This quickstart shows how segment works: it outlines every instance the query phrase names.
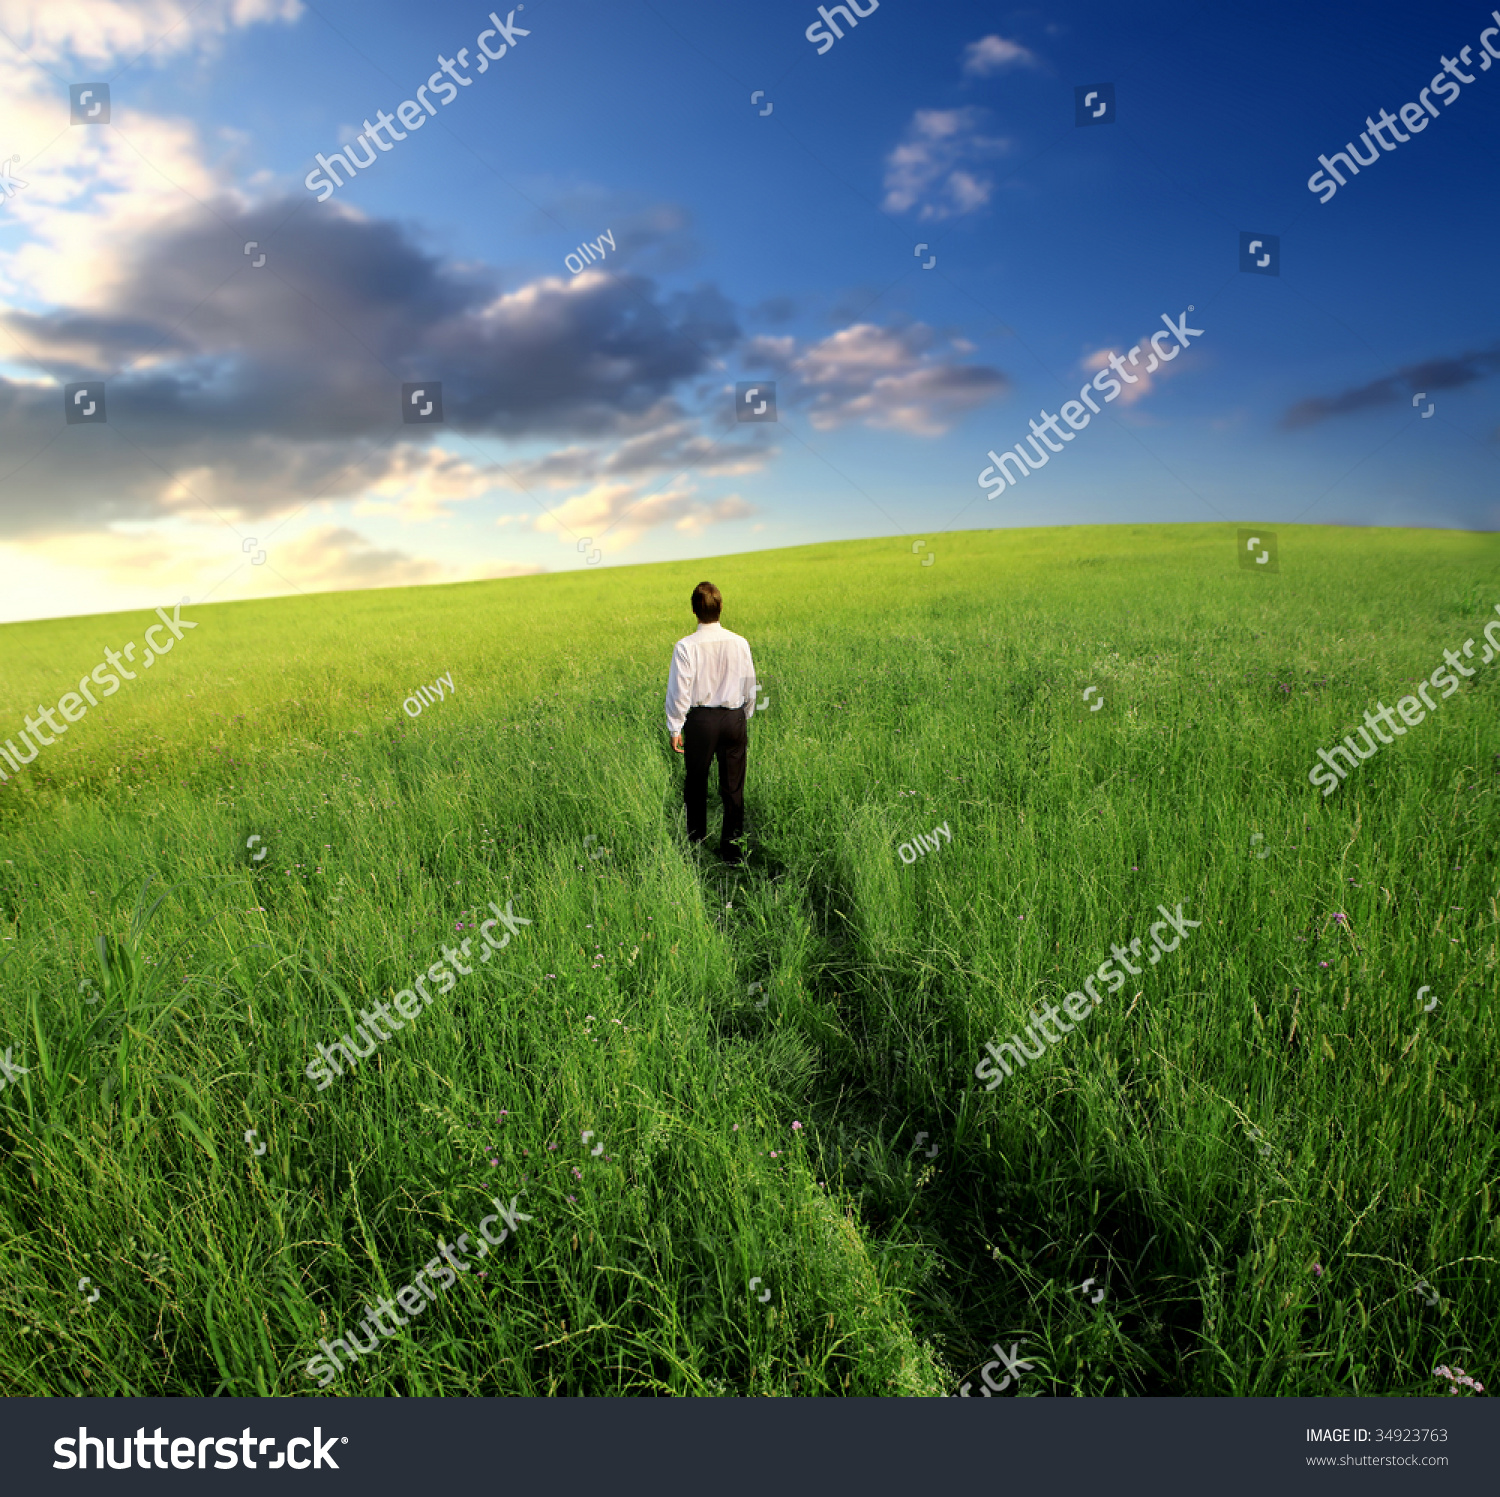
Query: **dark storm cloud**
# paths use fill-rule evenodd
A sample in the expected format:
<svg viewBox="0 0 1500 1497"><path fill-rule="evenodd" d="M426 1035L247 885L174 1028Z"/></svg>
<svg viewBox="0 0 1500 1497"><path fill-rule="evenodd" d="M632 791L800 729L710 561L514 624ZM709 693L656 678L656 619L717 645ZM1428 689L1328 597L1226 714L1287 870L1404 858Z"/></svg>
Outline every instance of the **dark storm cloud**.
<svg viewBox="0 0 1500 1497"><path fill-rule="evenodd" d="M578 444L557 450L534 462L513 464L508 471L529 487L538 484L561 487L607 479L638 478L669 470L694 470L699 476L738 475L761 470L778 451L764 442L730 442L701 433L694 422L680 418L680 413L666 409L659 413L660 423L619 443L612 451ZM728 430L737 429L732 416L725 423Z"/></svg>
<svg viewBox="0 0 1500 1497"><path fill-rule="evenodd" d="M1351 414L1395 403L1409 403L1413 395L1458 388L1482 379L1500 370L1500 346L1490 349L1466 352L1455 357L1440 357L1403 367L1394 375L1327 396L1309 398L1289 408L1280 422L1282 429L1293 430L1316 424L1331 417Z"/></svg>
<svg viewBox="0 0 1500 1497"><path fill-rule="evenodd" d="M265 514L320 491L330 498L355 494L383 475L400 440L422 442L439 430L401 425L400 388L403 381L442 381L446 429L502 437L608 437L635 433L677 384L703 374L740 333L730 305L712 286L663 297L649 279L624 272L547 278L508 288L494 272L455 269L418 246L403 228L342 210L314 212L295 199L250 211L216 204L228 227L196 213L118 251L123 262L102 306L0 316L13 341L13 359L65 383L106 377L109 425L63 428L62 389L0 380L0 534L34 533L165 512L167 473L194 473L193 491L240 514ZM243 248L252 239L267 262L257 270Z"/></svg>

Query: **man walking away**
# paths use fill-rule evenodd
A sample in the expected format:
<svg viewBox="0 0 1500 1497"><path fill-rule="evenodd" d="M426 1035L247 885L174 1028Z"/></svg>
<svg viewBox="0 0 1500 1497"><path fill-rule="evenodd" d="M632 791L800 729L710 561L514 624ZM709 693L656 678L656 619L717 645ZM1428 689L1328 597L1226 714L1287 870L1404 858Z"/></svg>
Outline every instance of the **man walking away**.
<svg viewBox="0 0 1500 1497"><path fill-rule="evenodd" d="M707 788L710 761L716 758L723 817L719 854L729 863L740 863L742 856L738 843L743 831L748 718L755 712L755 672L748 641L719 624L723 597L711 582L701 582L694 590L690 602L698 624L695 632L676 642L672 656L665 704L668 731L674 751L685 754L684 795L689 843L701 843L707 836Z"/></svg>

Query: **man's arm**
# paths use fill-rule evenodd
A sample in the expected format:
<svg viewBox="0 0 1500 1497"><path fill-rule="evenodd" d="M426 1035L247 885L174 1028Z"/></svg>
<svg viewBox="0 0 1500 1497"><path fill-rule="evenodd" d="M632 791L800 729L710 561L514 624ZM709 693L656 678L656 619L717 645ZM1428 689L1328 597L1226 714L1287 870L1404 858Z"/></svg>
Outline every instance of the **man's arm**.
<svg viewBox="0 0 1500 1497"><path fill-rule="evenodd" d="M753 715L755 710L758 687L752 653L747 642L745 648L745 668L747 672L747 683L745 689L745 699L744 710L747 723Z"/></svg>
<svg viewBox="0 0 1500 1497"><path fill-rule="evenodd" d="M673 651L665 704L667 727L674 750L682 753L682 731L686 715L691 705L692 681L692 660L685 642L679 642Z"/></svg>

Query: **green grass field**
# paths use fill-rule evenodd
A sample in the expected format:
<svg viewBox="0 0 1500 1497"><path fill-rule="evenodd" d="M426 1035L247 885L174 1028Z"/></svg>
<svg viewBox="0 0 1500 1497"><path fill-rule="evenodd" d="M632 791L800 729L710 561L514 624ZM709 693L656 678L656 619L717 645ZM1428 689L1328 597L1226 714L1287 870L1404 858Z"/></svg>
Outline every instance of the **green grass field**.
<svg viewBox="0 0 1500 1497"><path fill-rule="evenodd" d="M1030 1364L1006 1394L1437 1394L1440 1362L1500 1378L1500 1050L1496 996L1500 661L1476 674L1326 799L1306 779L1316 755L1480 633L1500 601L1500 537L1283 526L1279 576L1239 570L1229 526L1168 526L977 532L930 537L926 568L899 539L827 545L690 563L184 609L199 627L0 788L0 1050L27 1071L0 1091L0 1387L13 1394L301 1395L321 1390L306 1363L465 1233L469 1268L415 1299L426 1308L324 1390L342 1394L976 1395L996 1341ZM748 864L733 871L688 845L661 706L671 642L692 630L688 593L705 576L724 590L726 626L750 638L770 705L750 725ZM973 1075L987 1040L1007 1037L1178 902L1201 927L1031 1065L989 1092ZM534 923L324 1091L303 1074L314 1053L475 930L492 899ZM1 735L155 620L141 613L5 627ZM514 1195L526 1220L481 1262L477 1224ZM402 699L447 672L455 694L409 719ZM897 847L946 821L953 839L908 867Z"/></svg>

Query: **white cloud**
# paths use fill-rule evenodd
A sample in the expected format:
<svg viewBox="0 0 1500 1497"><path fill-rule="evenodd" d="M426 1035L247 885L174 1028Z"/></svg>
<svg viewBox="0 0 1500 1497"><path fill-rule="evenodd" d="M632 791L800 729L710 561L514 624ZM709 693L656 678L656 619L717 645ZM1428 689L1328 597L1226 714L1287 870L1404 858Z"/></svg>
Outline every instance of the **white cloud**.
<svg viewBox="0 0 1500 1497"><path fill-rule="evenodd" d="M945 110L918 110L908 128L906 140L892 150L886 160L884 210L895 213L906 212L920 203L919 219L939 220L972 212L989 202L994 182L978 165L1007 152L1012 144L1006 139L981 135L978 128L985 112L975 106Z"/></svg>
<svg viewBox="0 0 1500 1497"><path fill-rule="evenodd" d="M1135 382L1131 383L1118 374L1111 374L1123 386L1116 399L1121 406L1131 406L1153 391L1156 383L1174 371L1175 359L1163 363L1152 349L1149 332L1139 343L1121 348L1109 346L1088 353L1080 362L1079 368L1091 374L1109 368L1112 354L1119 357L1128 373L1135 376ZM1129 360L1129 349L1133 346L1137 350L1135 362ZM1163 339L1168 348L1176 347L1170 340Z"/></svg>
<svg viewBox="0 0 1500 1497"><path fill-rule="evenodd" d="M21 154L13 173L29 184L5 201L5 215L26 230L26 240L0 259L0 294L79 309L103 307L126 273L121 248L144 236L168 214L202 210L198 204L228 192L227 178L207 168L198 130L191 122L147 114L132 106L131 71L114 82L110 125L70 126L68 91L57 70L70 68L80 81L137 62L146 67L182 53L215 49L232 30L261 22L295 22L303 12L298 0L32 0L0 0L0 28L14 45L0 41L0 95L6 100L4 152Z"/></svg>
<svg viewBox="0 0 1500 1497"><path fill-rule="evenodd" d="M945 434L962 416L1007 390L1010 383L1000 371L986 366L958 365L947 352L936 353L937 334L921 323L897 331L860 322L832 334L790 361L789 369L812 399L809 419L817 430L830 430L857 420L872 428L895 430L911 435L933 437Z"/></svg>
<svg viewBox="0 0 1500 1497"><path fill-rule="evenodd" d="M640 498L644 485L604 481L556 506L551 513L537 517L533 529L554 534L575 545L575 537L592 536L594 545L613 557L659 525L668 525L685 534L697 536L710 526L748 518L759 512L738 494L711 501L698 498L695 484L681 477L656 493Z"/></svg>
<svg viewBox="0 0 1500 1497"><path fill-rule="evenodd" d="M966 76L987 76L1019 66L1039 68L1041 63L1037 56L1024 46L991 33L966 47L963 71Z"/></svg>
<svg viewBox="0 0 1500 1497"><path fill-rule="evenodd" d="M587 273L568 281L550 275L497 294L493 271L451 266L422 251L405 229L334 204L318 215L295 215L295 199L247 208L209 193L214 215L175 206L98 244L78 246L97 258L41 310L0 307L0 351L51 374L54 384L0 379L0 448L37 456L24 481L25 503L0 509L0 534L79 527L94 519L150 518L179 510L183 488L225 515L277 515L314 497L365 498L371 512L418 519L443 518L446 506L507 484L507 470L483 456L418 454L417 447L452 447L437 434L406 433L410 447L390 445L398 377L442 366L449 431L487 438L573 437L579 444L539 474L569 484L671 469L730 475L763 467L759 437L715 440L686 416L671 390L706 373L705 344L731 347L740 334L728 304L712 287L663 294L649 281ZM60 383L101 374L107 379L114 454L106 440L52 446ZM244 240L266 240L277 217L274 276L253 273L239 251ZM39 278L70 259L63 234L33 245ZM89 217L56 224L88 235Z"/></svg>
<svg viewBox="0 0 1500 1497"><path fill-rule="evenodd" d="M528 489L537 484L553 489L572 487L589 480L676 473L689 468L700 476L742 476L763 470L777 450L708 436L691 421L663 413L662 421L611 448L576 443L531 461L512 465L506 470Z"/></svg>
<svg viewBox="0 0 1500 1497"><path fill-rule="evenodd" d="M132 61L143 54L158 58L211 45L233 29L270 21L294 22L304 11L299 0L121 0L0 0L0 27L27 56L43 66L73 60L102 65Z"/></svg>
<svg viewBox="0 0 1500 1497"><path fill-rule="evenodd" d="M450 504L479 498L501 486L509 487L500 465L479 466L440 447L420 447L404 442L392 452L380 477L366 488L351 512L356 515L393 514L410 524L451 518Z"/></svg>

